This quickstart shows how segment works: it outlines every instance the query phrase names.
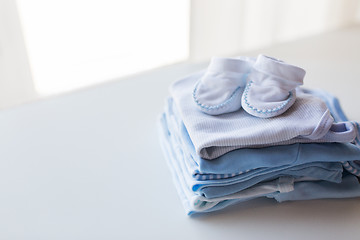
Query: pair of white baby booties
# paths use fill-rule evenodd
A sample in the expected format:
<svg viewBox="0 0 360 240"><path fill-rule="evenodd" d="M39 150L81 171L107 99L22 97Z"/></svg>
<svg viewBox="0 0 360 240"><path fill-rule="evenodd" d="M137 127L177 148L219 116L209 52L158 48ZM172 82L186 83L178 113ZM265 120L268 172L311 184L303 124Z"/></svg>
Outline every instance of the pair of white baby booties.
<svg viewBox="0 0 360 240"><path fill-rule="evenodd" d="M241 107L248 113L254 116L262 118L268 118L277 116L282 114L292 106L296 99L296 87L302 85L305 74L305 70L299 67L291 65L277 59L263 55L259 55L256 59L248 57L226 58L221 58L213 57L206 71L196 84L193 93L193 99L200 110L205 113L212 115L218 115L238 111Z"/></svg>

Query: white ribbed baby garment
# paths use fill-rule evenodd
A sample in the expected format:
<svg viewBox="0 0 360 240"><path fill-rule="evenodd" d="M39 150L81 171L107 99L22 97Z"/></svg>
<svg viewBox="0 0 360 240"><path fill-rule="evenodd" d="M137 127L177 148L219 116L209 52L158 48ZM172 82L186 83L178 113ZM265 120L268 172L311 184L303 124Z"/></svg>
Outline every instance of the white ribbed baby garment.
<svg viewBox="0 0 360 240"><path fill-rule="evenodd" d="M297 91L297 101L283 114L273 118L260 118L252 116L242 109L235 112L214 116L206 114L200 111L193 100L192 93L194 86L198 79L202 77L203 72L201 72L175 82L171 87L171 94L174 100L176 113L183 121L198 154L202 157L208 159L213 159L235 149L253 147L259 147L290 144L298 142L352 142L356 136L356 128L350 123L339 123L335 124L330 112L322 100L309 94L305 94L300 90Z"/></svg>

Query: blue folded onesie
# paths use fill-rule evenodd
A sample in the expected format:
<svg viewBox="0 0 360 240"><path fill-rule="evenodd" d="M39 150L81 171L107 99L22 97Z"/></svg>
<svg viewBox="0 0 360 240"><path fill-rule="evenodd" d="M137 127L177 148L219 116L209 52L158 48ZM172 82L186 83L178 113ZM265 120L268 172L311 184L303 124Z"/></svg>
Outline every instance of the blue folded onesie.
<svg viewBox="0 0 360 240"><path fill-rule="evenodd" d="M312 123L295 130L296 124L283 124L287 119L260 119L255 125L260 137L264 130L268 136L276 136L274 141L263 141L259 138L254 141L245 133L245 138L237 137L235 145L229 147L225 142L231 142L232 137L223 133L216 127L210 128L208 124L212 124L210 118L216 118L215 122L223 126L225 120L243 116L241 112L237 112L215 116L207 115L198 111L195 106L188 105L179 101L179 93L172 87L173 96L167 100L165 111L161 116L159 123L159 133L161 145L171 171L177 191L188 214L214 211L236 203L245 201L260 197L266 197L273 198L280 202L291 200L301 200L321 198L332 198L355 197L360 196L360 185L356 176L360 176L360 152L357 123L348 121L342 111L336 98L325 92L304 90L298 89L298 95L316 106L312 110ZM215 142L219 137L223 141L221 146L217 145L206 147L205 156L201 150L204 142ZM216 140L205 140L195 135L200 132L200 136L206 136ZM269 131L270 126L277 125L276 132ZM201 144L195 144L200 139ZM235 127L240 128L235 122ZM184 92L183 87L179 91ZM192 128L192 134L188 131ZM245 124L246 128L251 125ZM193 78L189 77L185 81Z"/></svg>

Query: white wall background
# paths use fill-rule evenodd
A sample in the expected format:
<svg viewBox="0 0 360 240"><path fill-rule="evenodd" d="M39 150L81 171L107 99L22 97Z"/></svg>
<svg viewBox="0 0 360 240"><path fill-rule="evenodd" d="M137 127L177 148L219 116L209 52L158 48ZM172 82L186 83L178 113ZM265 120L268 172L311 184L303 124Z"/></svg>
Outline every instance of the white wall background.
<svg viewBox="0 0 360 240"><path fill-rule="evenodd" d="M192 0L191 6L190 58L194 61L208 60L212 55L222 55L227 56L246 51L257 49L275 44L324 32L355 24L360 22L360 0L285 0Z"/></svg>
<svg viewBox="0 0 360 240"><path fill-rule="evenodd" d="M65 1L53 0L0 0L0 109L20 104L44 96L71 90L161 66L187 60L191 62L206 61L212 56L231 56L272 45L360 23L360 0L207 0L145 0L146 4L141 4L141 0L131 1L109 0L69 0ZM121 19L121 24L116 24L115 15L113 9L107 13L107 4L116 4L122 8L122 17L127 14L128 19ZM106 15L103 25L96 25L98 16L81 5L92 6L93 11L100 10ZM129 31L123 37L113 32L119 26ZM100 53L100 61L96 60L93 53ZM109 38L116 48L109 47ZM142 6L143 11L136 11L138 5ZM99 67L96 75L91 71ZM78 20L68 20L74 15ZM67 46L58 44L66 42ZM95 40L92 36L99 36ZM159 60L156 64L155 57ZM127 8L127 2L131 2ZM62 12L56 12L60 8ZM71 5L69 9L66 4Z"/></svg>
<svg viewBox="0 0 360 240"><path fill-rule="evenodd" d="M5 107L19 104L30 100L36 98L36 93L34 89L32 78L23 36L16 6L15 1L11 0L0 0L0 109Z"/></svg>
<svg viewBox="0 0 360 240"><path fill-rule="evenodd" d="M41 94L48 95L60 93L110 80L185 60L188 58L189 20L189 0L133 0L129 1L109 0L17 0L20 19L22 23L33 78L36 90Z"/></svg>

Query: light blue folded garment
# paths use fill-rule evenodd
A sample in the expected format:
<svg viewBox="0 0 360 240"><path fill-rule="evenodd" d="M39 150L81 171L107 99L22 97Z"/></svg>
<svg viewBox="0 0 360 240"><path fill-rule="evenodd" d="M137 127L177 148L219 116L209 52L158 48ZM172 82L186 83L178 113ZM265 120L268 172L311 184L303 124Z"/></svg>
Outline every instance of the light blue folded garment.
<svg viewBox="0 0 360 240"><path fill-rule="evenodd" d="M261 150L254 148L249 148L237 149L210 161L202 158L196 154L194 146L186 129L180 118L174 110L173 100L169 99L167 104L165 116L167 119L168 131L172 133L176 139L177 143L185 154L185 162L188 169L196 179L202 180L231 177L244 173L250 170L274 167L292 166L316 162L337 162L358 160L360 155L360 148L350 143L324 143L302 144L298 143L294 144L261 148Z"/></svg>
<svg viewBox="0 0 360 240"><path fill-rule="evenodd" d="M325 181L305 182L298 182L294 184L294 190L290 192L282 193L272 193L267 196L271 198L275 198L279 202L301 200L307 200L327 198L339 199L340 198L352 198L360 196L360 184L358 179L355 175L346 174L342 179L342 183L333 183Z"/></svg>
<svg viewBox="0 0 360 240"><path fill-rule="evenodd" d="M165 129L162 124L159 129L160 142L167 162L172 174L174 184L186 212L189 215L202 212L209 212L221 209L232 204L245 201L259 197L277 193L278 192L284 192L293 190L293 178L289 177L281 178L255 185L243 191L238 192L235 194L209 199L203 196L197 191L193 191L186 181L186 172L183 172L184 169L180 166L181 162L176 160L179 155L175 152L175 148L170 146L170 141L167 137L169 136L166 127Z"/></svg>
<svg viewBox="0 0 360 240"><path fill-rule="evenodd" d="M294 191L287 193L277 193L271 194L267 197L273 197L280 202L286 201L305 200L327 198L343 198L360 197L360 159L356 159L353 161L344 161L343 164L344 169L346 169L348 173L345 172L341 183L332 183L324 181L314 182L304 182L295 184ZM304 90L308 93L320 97L326 104L330 110L335 121L347 121L348 119L342 110L337 98L322 90ZM359 131L353 145L360 148ZM354 122L357 126L357 129L360 129L358 123ZM343 153L348 153L348 151Z"/></svg>
<svg viewBox="0 0 360 240"><path fill-rule="evenodd" d="M230 183L226 180L217 180L210 183L207 181L196 181L202 185L195 190L193 185L189 182L189 174L184 167L184 159L179 159L180 154L175 152L171 145L171 140L165 138L168 133L167 129L163 129L162 142L162 146L165 152L171 152L165 154L172 172L176 188L182 200L185 209L188 214L203 212L209 212L221 209L229 205L253 199L259 197L268 196L269 193L275 194L287 192L293 190L293 184L294 178L288 177L289 176L297 177L301 181L302 176L314 176L309 178L312 180L321 177L331 179L334 174L337 181L341 181L341 176L342 168L340 163L330 163L327 167L327 164L321 163L317 167L315 163L311 167L298 169L293 166L292 170L272 172L266 175L254 176L250 176L250 180L246 180L246 177L236 183ZM285 181L275 189L271 188L266 192L263 191L259 192L256 189L259 184L269 183L271 185L276 181L285 176ZM243 192L248 192L244 197Z"/></svg>
<svg viewBox="0 0 360 240"><path fill-rule="evenodd" d="M243 162L243 171L239 173L233 174L230 170L228 174L212 174L204 173L199 175L193 174L185 164L191 156L185 155L184 148L179 142L176 142L175 133L167 128L165 117L163 116L161 120L165 145L169 152L175 152L170 160L176 162L184 176L184 180L186 184L192 191L197 192L204 197L209 198L220 197L238 192L254 185L260 182L274 179L283 176L308 177L335 182L341 182L342 166L340 162L306 162L296 161L292 164L281 164L272 166L271 162L275 162L279 159L287 156L281 151L276 151L276 147L274 147L273 158L269 158L267 162L257 158L260 154L262 159L266 159L268 151L261 154L261 149L254 149L248 154L246 149L237 150L237 157L228 160L233 163L238 162ZM247 162L253 162L253 167L246 168ZM242 161L238 157L244 157ZM256 155L251 154L255 151ZM255 162L259 163L258 167ZM217 161L217 159L211 161Z"/></svg>
<svg viewBox="0 0 360 240"><path fill-rule="evenodd" d="M340 123L335 123L325 103L313 95L305 93L298 89L296 90L297 99L293 106L283 114L275 118L266 119L255 117L249 114L242 109L235 112L214 116L203 113L197 107L192 97L192 91L198 79L202 77L203 73L201 72L175 82L171 87L171 95L178 111L178 115L184 123L191 138L197 154L206 159L213 159L238 148L261 147L279 145L286 145L299 142L307 143L312 142L349 142L353 141L356 135L356 127L352 124L348 122Z"/></svg>
<svg viewBox="0 0 360 240"><path fill-rule="evenodd" d="M347 171L352 168L352 173L357 172L360 165L356 160L360 160L360 151L358 145L347 143L320 143L302 144L298 143L289 145L268 147L259 149L237 149L210 161L203 159L197 155L193 144L185 126L176 111L175 106L170 98L165 113L161 118L159 132L162 147L172 173L177 191L182 200L185 210L189 214L214 211L236 203L263 196L272 197L279 201L285 201L287 195L292 197L288 200L301 200L301 187L311 183L319 183L325 186L331 186L350 185L348 193L343 197L352 197L359 196L360 185L352 181L343 183L342 178L342 163ZM318 92L311 92L311 94L324 98L325 102L338 106L332 96ZM337 116L345 116L342 112L340 107L329 107L335 120L347 120ZM309 190L314 198L323 198L323 194L316 195L316 187L313 191ZM326 196L341 196L334 193ZM283 185L276 184L281 179ZM296 186L300 186L298 192Z"/></svg>
<svg viewBox="0 0 360 240"><path fill-rule="evenodd" d="M311 94L320 98L324 101L331 112L332 115L335 120L335 121L339 122L344 121L348 121L348 119L344 113L337 98L323 90L313 90L305 89L304 92ZM355 175L360 178L360 162L359 160L357 161L347 162L343 162L343 165L345 169L354 175ZM356 126L357 130L357 135L355 139L354 140L353 144L360 148L360 127L358 122L352 122L353 125Z"/></svg>
<svg viewBox="0 0 360 240"><path fill-rule="evenodd" d="M266 177L254 177L249 181L240 182L228 185L217 179L217 186L213 185L215 181L210 184L206 183L210 181L197 181L202 184L203 188L193 189L194 185L188 184L189 174L183 167L183 159L179 159L179 155L171 146L171 140L165 137L169 136L167 129L163 128L160 131L161 144L173 176L175 186L184 206L186 213L190 215L195 213L208 212L219 210L233 204L250 200L260 197L273 197L277 200L281 198L281 194L285 194L294 190L294 180L296 187L298 182L304 182L316 180L315 176L319 177L329 175L331 175L332 170L339 182L341 179L342 168L340 163L319 163L318 166L314 165L302 169L292 168L294 171L284 171L274 172L274 175ZM258 188L265 184L265 190L259 191ZM279 182L281 178L281 182L274 189L274 182ZM360 189L354 186L355 191L352 196ZM314 176L312 177L301 177L303 176ZM320 183L325 181L316 181ZM344 195L344 197L351 195ZM206 197L207 194L210 198Z"/></svg>

